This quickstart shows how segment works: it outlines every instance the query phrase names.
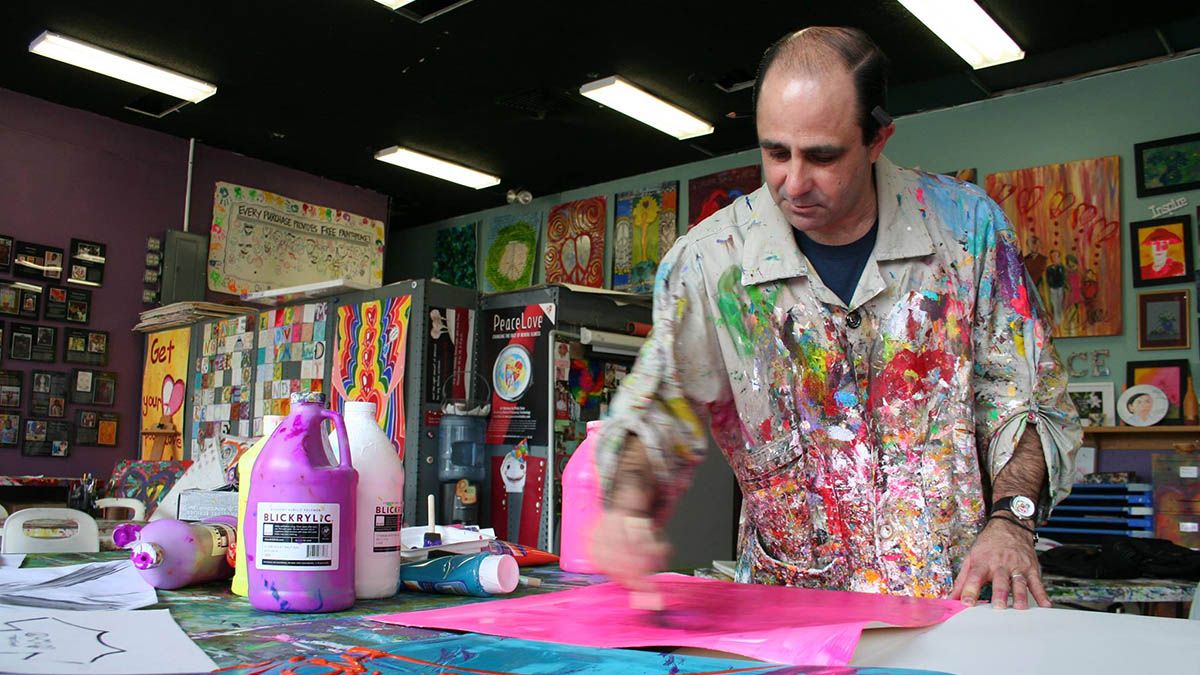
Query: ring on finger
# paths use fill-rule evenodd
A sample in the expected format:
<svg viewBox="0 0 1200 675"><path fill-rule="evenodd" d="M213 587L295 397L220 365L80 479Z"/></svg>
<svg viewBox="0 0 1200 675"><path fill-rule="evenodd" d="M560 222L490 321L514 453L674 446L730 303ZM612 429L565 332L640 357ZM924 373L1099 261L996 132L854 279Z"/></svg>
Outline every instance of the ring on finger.
<svg viewBox="0 0 1200 675"><path fill-rule="evenodd" d="M1015 573L1011 575L1012 582L1020 581L1022 583L1026 583L1026 580L1023 574Z"/></svg>

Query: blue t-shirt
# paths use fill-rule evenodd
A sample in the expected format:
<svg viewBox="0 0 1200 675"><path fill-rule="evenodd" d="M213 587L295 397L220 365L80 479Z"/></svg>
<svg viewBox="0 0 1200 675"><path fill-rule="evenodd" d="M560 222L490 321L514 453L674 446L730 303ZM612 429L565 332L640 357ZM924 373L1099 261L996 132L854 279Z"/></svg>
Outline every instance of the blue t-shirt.
<svg viewBox="0 0 1200 675"><path fill-rule="evenodd" d="M827 286L831 290L849 307L862 272L873 251L878 230L878 219L871 229L858 240L845 245L825 245L811 239L799 229L793 228L794 237L799 248Z"/></svg>

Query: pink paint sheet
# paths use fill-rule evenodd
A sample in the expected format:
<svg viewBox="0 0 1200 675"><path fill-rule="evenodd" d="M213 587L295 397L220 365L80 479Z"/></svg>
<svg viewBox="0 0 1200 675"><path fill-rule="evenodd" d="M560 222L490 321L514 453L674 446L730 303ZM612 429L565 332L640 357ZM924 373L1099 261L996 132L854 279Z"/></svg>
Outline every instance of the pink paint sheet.
<svg viewBox="0 0 1200 675"><path fill-rule="evenodd" d="M630 609L629 592L614 582L553 593L432 610L373 616L376 621L424 628L453 630L592 647L695 647L732 653L771 662L800 665L842 666L849 663L863 628L880 626L919 627L942 623L966 607L957 601L742 584L665 573L656 577L666 606L661 612Z"/></svg>

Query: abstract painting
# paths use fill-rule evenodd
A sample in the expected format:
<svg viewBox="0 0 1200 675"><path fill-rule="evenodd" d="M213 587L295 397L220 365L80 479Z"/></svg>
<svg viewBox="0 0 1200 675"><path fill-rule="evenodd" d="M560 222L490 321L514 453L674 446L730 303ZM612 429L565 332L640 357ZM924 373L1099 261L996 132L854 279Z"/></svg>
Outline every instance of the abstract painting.
<svg viewBox="0 0 1200 675"><path fill-rule="evenodd" d="M1161 139L1135 145L1135 156L1137 195L1143 197L1200 188L1200 132L1186 135Z"/></svg>
<svg viewBox="0 0 1200 675"><path fill-rule="evenodd" d="M689 230L704 219L733 202L738 197L751 193L762 185L761 168L758 164L722 171L688 180L689 204Z"/></svg>
<svg viewBox="0 0 1200 675"><path fill-rule="evenodd" d="M498 215L492 219L485 230L482 252L483 258L483 271L480 290L490 293L517 290L532 286L536 265L537 244L543 218L543 213L531 213Z"/></svg>
<svg viewBox="0 0 1200 675"><path fill-rule="evenodd" d="M613 252L612 289L637 293L652 293L657 264L674 243L677 233L678 181L670 181L651 188L620 193L616 197Z"/></svg>
<svg viewBox="0 0 1200 675"><path fill-rule="evenodd" d="M445 228L437 232L434 255L433 277L453 286L472 289L476 288L476 222L456 227Z"/></svg>
<svg viewBox="0 0 1200 675"><path fill-rule="evenodd" d="M1110 156L989 174L986 180L986 192L1003 210L1013 225L1021 246L1026 267L1052 323L1054 337L1117 336L1122 332L1121 284L1105 282L1121 278L1121 240L1119 182L1119 156Z"/></svg>
<svg viewBox="0 0 1200 675"><path fill-rule="evenodd" d="M593 197L557 205L551 209L548 217L544 259L546 283L565 283L598 288L604 285L603 261L605 251L606 197Z"/></svg>
<svg viewBox="0 0 1200 675"><path fill-rule="evenodd" d="M405 434L404 378L407 337L412 297L405 295L338 307L331 380L335 394L330 405L337 412L343 412L345 401L368 401L376 403L378 421L400 453L405 451Z"/></svg>

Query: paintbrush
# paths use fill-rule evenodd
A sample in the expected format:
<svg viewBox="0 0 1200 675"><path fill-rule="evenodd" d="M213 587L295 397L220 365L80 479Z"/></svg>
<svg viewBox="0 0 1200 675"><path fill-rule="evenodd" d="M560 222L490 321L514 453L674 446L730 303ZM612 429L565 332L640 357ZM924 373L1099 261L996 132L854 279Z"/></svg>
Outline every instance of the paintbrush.
<svg viewBox="0 0 1200 675"><path fill-rule="evenodd" d="M428 531L424 534L423 545L425 547L441 546L442 542L442 537L437 531L436 527L435 508L435 498L433 494L429 494L427 500L428 522Z"/></svg>

